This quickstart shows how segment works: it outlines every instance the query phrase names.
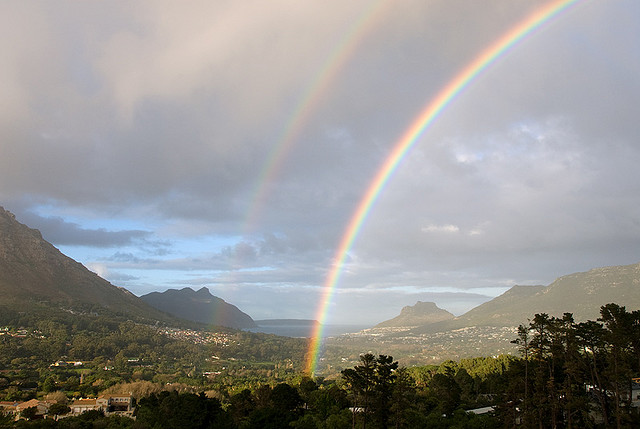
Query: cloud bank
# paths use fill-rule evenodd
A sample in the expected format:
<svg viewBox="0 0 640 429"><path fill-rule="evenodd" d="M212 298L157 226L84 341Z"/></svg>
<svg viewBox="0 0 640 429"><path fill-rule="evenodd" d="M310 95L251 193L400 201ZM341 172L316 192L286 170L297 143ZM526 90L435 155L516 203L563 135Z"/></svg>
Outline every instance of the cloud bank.
<svg viewBox="0 0 640 429"><path fill-rule="evenodd" d="M198 283L257 318L280 317L313 318L335 250L359 199L388 153L425 104L480 51L545 2L369 1L306 3L280 0L265 2L117 2L98 4L18 2L0 4L0 202L66 253L137 294ZM458 96L408 154L380 196L352 248L336 294L330 321L376 323L418 300L433 300L457 314L495 296L514 284L548 284L558 276L595 267L638 262L640 246L640 151L637 101L640 97L640 4L630 0L578 3L515 46ZM298 131L287 150L275 154L293 117ZM268 161L276 155L282 160L263 184Z"/></svg>

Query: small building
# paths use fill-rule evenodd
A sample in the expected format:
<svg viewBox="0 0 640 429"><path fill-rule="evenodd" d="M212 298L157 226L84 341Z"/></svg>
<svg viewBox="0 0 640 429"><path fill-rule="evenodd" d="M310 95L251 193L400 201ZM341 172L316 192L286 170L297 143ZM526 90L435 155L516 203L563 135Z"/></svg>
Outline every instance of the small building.
<svg viewBox="0 0 640 429"><path fill-rule="evenodd" d="M108 395L102 395L96 400L105 407L104 411L110 413L114 412L123 413L131 412L133 409L133 403L131 394L123 395L110 394Z"/></svg>
<svg viewBox="0 0 640 429"><path fill-rule="evenodd" d="M495 411L495 407L493 406L486 406L488 407L483 407L474 409L466 410L466 412L471 414L480 415L491 413Z"/></svg>
<svg viewBox="0 0 640 429"><path fill-rule="evenodd" d="M102 395L97 398L93 398L79 399L70 404L71 413L75 415L92 410L102 411L106 414L112 413L123 414L132 414L133 410L133 397L129 394L124 395L111 394L107 395Z"/></svg>
<svg viewBox="0 0 640 429"><path fill-rule="evenodd" d="M44 416L48 413L50 405L52 405L52 402L42 401L35 399L31 399L31 400L17 404L15 408L17 414L21 413L28 408L36 407L36 416Z"/></svg>
<svg viewBox="0 0 640 429"><path fill-rule="evenodd" d="M17 405L20 403L13 401L0 401L0 410L6 414L8 414L13 415L17 413Z"/></svg>
<svg viewBox="0 0 640 429"><path fill-rule="evenodd" d="M92 410L98 410L100 409L95 398L89 398L87 399L79 399L72 402L69 406L71 410L71 413L75 415L84 413L84 412Z"/></svg>

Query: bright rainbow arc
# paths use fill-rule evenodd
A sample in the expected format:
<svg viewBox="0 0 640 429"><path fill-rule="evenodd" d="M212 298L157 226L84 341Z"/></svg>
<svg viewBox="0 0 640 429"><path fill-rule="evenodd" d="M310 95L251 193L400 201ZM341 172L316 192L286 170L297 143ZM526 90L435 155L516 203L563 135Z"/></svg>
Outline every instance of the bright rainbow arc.
<svg viewBox="0 0 640 429"><path fill-rule="evenodd" d="M391 152L370 183L349 222L336 251L333 264L324 284L323 294L316 319L320 322L314 329L308 354L306 369L311 376L316 372L320 351L324 326L331 301L344 266L347 255L373 206L388 181L404 157L415 143L456 96L480 75L483 71L520 41L542 25L581 0L556 0L540 8L515 26L482 52L447 84L426 106L394 146Z"/></svg>
<svg viewBox="0 0 640 429"><path fill-rule="evenodd" d="M298 136L304 127L315 107L320 101L322 96L355 51L360 43L383 14L384 7L391 3L386 0L375 0L361 15L340 40L336 47L327 58L323 66L314 77L310 85L301 98L290 118L285 125L275 146L272 150L260 173L244 225L245 234L251 232L261 213L270 191L270 186L281 169Z"/></svg>

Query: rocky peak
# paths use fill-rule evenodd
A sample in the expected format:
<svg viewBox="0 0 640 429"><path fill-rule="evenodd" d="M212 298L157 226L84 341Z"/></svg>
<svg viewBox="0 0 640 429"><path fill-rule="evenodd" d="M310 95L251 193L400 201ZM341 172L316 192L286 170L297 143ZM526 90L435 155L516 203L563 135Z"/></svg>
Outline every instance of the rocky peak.
<svg viewBox="0 0 640 429"><path fill-rule="evenodd" d="M379 324L375 327L397 327L420 326L443 321L446 320L453 319L455 316L451 313L438 307L434 302L423 302L419 301L413 306L405 306L401 311L400 315L394 318Z"/></svg>

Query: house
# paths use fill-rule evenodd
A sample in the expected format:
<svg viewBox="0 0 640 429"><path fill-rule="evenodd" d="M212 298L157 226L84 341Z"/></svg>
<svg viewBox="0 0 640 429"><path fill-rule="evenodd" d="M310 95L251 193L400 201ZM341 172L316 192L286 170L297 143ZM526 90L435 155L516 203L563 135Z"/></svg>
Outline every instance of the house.
<svg viewBox="0 0 640 429"><path fill-rule="evenodd" d="M14 401L0 401L0 411L1 411L6 414L16 414L17 412L16 408L19 403Z"/></svg>
<svg viewBox="0 0 640 429"><path fill-rule="evenodd" d="M69 406L71 410L71 414L81 414L86 411L93 410L98 410L100 409L95 398L91 399L79 399L72 402Z"/></svg>
<svg viewBox="0 0 640 429"><path fill-rule="evenodd" d="M112 413L125 414L132 414L133 410L133 397L129 394L124 395L111 394L107 395L102 395L97 398L91 398L79 399L70 404L71 413L75 415L80 414L86 411L95 410L102 411L106 414Z"/></svg>
<svg viewBox="0 0 640 429"><path fill-rule="evenodd" d="M48 414L49 408L53 402L44 401L40 401L36 399L31 399L31 400L17 404L15 407L16 413L19 414L28 408L36 407L36 416L43 416Z"/></svg>
<svg viewBox="0 0 640 429"><path fill-rule="evenodd" d="M104 404L106 412L115 412L122 413L131 412L133 409L133 399L130 394L122 395L110 394L108 395L103 395L98 398L99 403Z"/></svg>

